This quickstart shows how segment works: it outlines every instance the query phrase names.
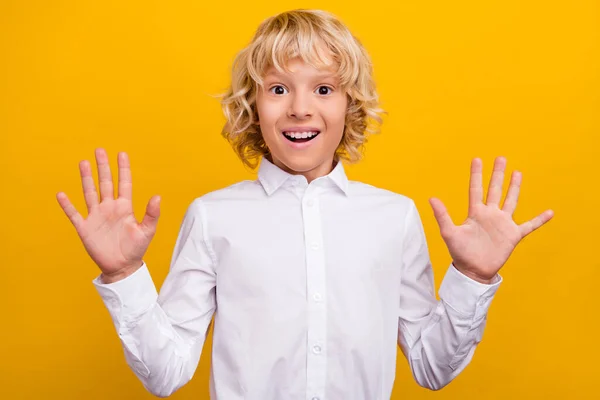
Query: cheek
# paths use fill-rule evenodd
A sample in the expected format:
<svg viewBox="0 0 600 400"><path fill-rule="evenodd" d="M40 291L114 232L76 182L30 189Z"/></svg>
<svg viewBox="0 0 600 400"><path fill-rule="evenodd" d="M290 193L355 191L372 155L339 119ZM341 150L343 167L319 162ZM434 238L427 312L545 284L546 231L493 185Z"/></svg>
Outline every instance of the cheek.
<svg viewBox="0 0 600 400"><path fill-rule="evenodd" d="M327 112L327 120L331 128L337 130L341 136L346 119L347 103L344 99L331 104L326 108Z"/></svg>
<svg viewBox="0 0 600 400"><path fill-rule="evenodd" d="M260 125L262 129L266 129L274 125L281 115L281 105L276 102L261 100L257 99L256 107Z"/></svg>

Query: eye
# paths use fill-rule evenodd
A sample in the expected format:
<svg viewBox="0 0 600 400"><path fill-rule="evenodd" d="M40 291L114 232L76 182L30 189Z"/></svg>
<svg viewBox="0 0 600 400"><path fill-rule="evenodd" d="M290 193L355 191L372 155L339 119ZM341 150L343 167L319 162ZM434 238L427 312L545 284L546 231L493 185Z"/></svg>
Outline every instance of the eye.
<svg viewBox="0 0 600 400"><path fill-rule="evenodd" d="M275 85L269 89L269 91L277 95L282 95L287 93L287 91L284 86L280 85Z"/></svg>
<svg viewBox="0 0 600 400"><path fill-rule="evenodd" d="M327 86L321 86L317 89L317 93L320 95L327 95L332 93L333 89Z"/></svg>

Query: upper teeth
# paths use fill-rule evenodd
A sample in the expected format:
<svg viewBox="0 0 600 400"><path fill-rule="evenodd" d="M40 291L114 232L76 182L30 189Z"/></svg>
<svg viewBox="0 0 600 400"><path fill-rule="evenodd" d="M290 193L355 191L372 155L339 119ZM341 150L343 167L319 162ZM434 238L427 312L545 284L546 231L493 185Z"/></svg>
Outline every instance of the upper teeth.
<svg viewBox="0 0 600 400"><path fill-rule="evenodd" d="M289 137L298 139L303 138L309 138L314 136L319 133L317 132L319 131L311 131L307 132L283 132L286 136L290 136Z"/></svg>

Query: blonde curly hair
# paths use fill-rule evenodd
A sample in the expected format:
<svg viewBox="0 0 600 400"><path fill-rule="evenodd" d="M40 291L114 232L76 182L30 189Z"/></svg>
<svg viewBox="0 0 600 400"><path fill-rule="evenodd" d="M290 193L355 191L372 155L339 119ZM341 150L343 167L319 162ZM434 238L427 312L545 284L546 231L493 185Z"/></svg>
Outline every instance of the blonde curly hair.
<svg viewBox="0 0 600 400"><path fill-rule="evenodd" d="M343 159L351 163L358 161L362 156L362 146L367 142L367 135L377 133L382 122L381 114L386 114L379 106L379 101L374 82L370 57L360 42L341 21L331 14L320 10L307 10L299 9L278 14L263 21L257 30L250 44L238 53L233 63L231 85L221 99L222 108L226 118L226 123L222 130L222 134L229 142L244 164L255 169L261 156L269 156L270 152L262 136L258 122L256 103L257 86L262 86L265 72L271 65L280 71L287 70L286 64L288 60L299 57L308 64L316 68L328 66L327 56L331 57L337 66L341 86L346 92L348 100L343 137L334 155L335 161ZM323 54L323 46L328 50L329 54Z"/></svg>

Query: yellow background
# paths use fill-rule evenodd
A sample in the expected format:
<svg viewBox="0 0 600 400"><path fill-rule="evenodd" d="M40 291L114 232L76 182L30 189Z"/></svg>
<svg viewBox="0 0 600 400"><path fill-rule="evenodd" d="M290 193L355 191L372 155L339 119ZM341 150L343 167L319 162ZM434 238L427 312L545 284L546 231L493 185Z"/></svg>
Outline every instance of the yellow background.
<svg viewBox="0 0 600 400"><path fill-rule="evenodd" d="M492 305L484 338L468 368L442 392L430 392L416 385L400 352L393 399L481 399L529 398L574 399L599 398L600 323L597 303L600 263L598 254L600 123L600 7L597 1L358 1L180 1L0 1L0 169L2 224L0 231L1 261L0 398L8 399L151 399L126 364L117 334L91 281L99 273L55 199L56 192L65 191L85 217L78 167L80 159L94 160L94 148L106 147L114 170L118 151L128 151L133 166L135 214L141 219L148 199L156 193L162 195L162 214L157 234L145 258L158 288L163 283L184 210L195 197L255 175L243 167L219 132L224 121L218 101L213 96L226 88L232 59L265 17L293 8L321 8L337 14L365 44L373 59L383 106L389 113L381 135L371 138L364 161L347 169L349 177L404 194L416 200L425 225L438 286L450 260L426 199L435 195L444 201L457 224L466 216L469 162L474 155L483 158L487 181L494 155L506 155L509 168L523 170L524 180L516 220L521 222L550 207L557 214L549 224L523 241L501 272L505 280ZM194 379L174 395L174 399L208 399L209 351L205 351Z"/></svg>

